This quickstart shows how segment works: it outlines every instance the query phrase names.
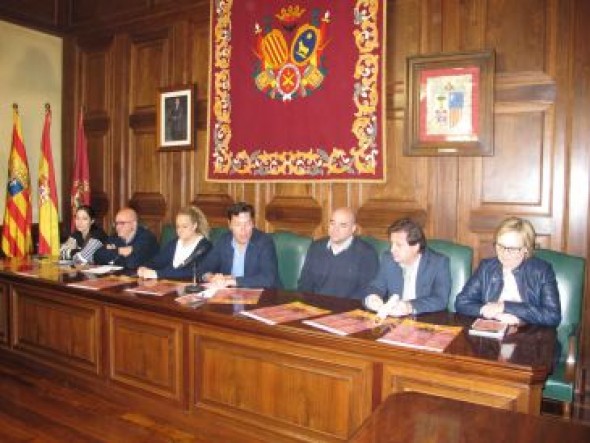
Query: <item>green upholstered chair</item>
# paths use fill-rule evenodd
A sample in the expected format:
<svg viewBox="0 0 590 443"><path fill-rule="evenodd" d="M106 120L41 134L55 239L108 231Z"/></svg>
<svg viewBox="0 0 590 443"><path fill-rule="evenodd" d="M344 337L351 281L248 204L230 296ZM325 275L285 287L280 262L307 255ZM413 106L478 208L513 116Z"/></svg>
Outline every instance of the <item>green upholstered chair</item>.
<svg viewBox="0 0 590 443"><path fill-rule="evenodd" d="M563 414L569 417L574 394L576 375L576 364L578 357L578 342L584 291L585 273L585 259L583 258L545 249L540 249L535 251L536 256L552 264L556 277L560 295L562 318L561 322L557 329L557 334L561 347L561 354L558 363L546 382L543 391L543 398L564 403Z"/></svg>
<svg viewBox="0 0 590 443"><path fill-rule="evenodd" d="M447 307L449 311L455 312L455 301L456 297L463 287L471 275L472 269L473 251L471 247L452 242L447 240L436 239L432 239L427 242L428 247L437 252L447 256L449 258L452 283L451 291Z"/></svg>
<svg viewBox="0 0 590 443"><path fill-rule="evenodd" d="M279 274L284 289L294 291L297 289L297 285L301 270L304 263L307 251L312 241L310 237L301 236L290 232L280 231L271 234L275 245L278 260Z"/></svg>
<svg viewBox="0 0 590 443"><path fill-rule="evenodd" d="M160 247L161 249L168 243L176 237L176 233L174 225L173 225L169 223L164 223L166 224L163 224L161 229L159 241Z"/></svg>
<svg viewBox="0 0 590 443"><path fill-rule="evenodd" d="M390 242L386 240L382 240L371 236L362 236L362 235L358 237L365 241L372 246L376 251L380 261L382 256L383 252L390 250L391 248Z"/></svg>
<svg viewBox="0 0 590 443"><path fill-rule="evenodd" d="M209 239L214 245L218 239L224 234L230 231L228 227L214 227L210 229L209 235Z"/></svg>

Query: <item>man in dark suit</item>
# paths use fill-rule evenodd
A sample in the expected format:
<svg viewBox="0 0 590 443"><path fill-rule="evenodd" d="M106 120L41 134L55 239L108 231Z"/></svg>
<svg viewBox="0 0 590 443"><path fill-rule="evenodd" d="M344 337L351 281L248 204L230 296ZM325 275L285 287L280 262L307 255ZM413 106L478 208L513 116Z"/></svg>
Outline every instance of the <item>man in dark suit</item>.
<svg viewBox="0 0 590 443"><path fill-rule="evenodd" d="M94 257L94 262L98 264L112 264L122 266L127 269L136 269L147 262L158 252L159 248L158 243L153 233L143 227L138 225L138 219L136 211L131 208L122 208L117 214L115 218L115 228L118 235L108 237L104 245L95 252Z"/></svg>
<svg viewBox="0 0 590 443"><path fill-rule="evenodd" d="M451 288L451 280L449 258L426 247L426 239L422 229L416 222L406 217L393 223L388 229L392 249L383 253L379 271L376 277L370 284L365 302L366 307L377 312L383 304L383 298L398 297L398 301L392 303L386 315L399 316L439 311L446 309Z"/></svg>
<svg viewBox="0 0 590 443"><path fill-rule="evenodd" d="M278 262L273 240L269 235L260 231L254 227L254 209L250 204L239 202L229 207L227 213L230 232L226 233L216 242L214 247L203 263L201 280L208 286L219 287L234 286L256 288L272 288L281 287L278 271Z"/></svg>

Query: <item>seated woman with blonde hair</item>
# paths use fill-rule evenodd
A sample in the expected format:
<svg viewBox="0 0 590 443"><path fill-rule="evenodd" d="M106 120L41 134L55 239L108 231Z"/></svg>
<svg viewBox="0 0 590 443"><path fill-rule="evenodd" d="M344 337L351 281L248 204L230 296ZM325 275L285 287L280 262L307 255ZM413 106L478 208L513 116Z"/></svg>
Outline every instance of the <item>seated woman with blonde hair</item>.
<svg viewBox="0 0 590 443"><path fill-rule="evenodd" d="M172 240L145 266L140 267L137 273L140 278L160 278L183 279L191 278L202 262L204 257L208 254L212 247L211 242L207 239L209 232L209 226L205 216L201 210L194 206L186 206L179 211L176 218L176 228L177 238Z"/></svg>
<svg viewBox="0 0 590 443"><path fill-rule="evenodd" d="M496 257L482 260L478 268L468 281L456 299L455 306L458 313L498 320L510 324L526 323L547 326L558 326L561 320L561 306L555 274L551 264L539 258L533 256L536 232L529 221L514 216L503 221L497 229L494 237L495 241Z"/></svg>

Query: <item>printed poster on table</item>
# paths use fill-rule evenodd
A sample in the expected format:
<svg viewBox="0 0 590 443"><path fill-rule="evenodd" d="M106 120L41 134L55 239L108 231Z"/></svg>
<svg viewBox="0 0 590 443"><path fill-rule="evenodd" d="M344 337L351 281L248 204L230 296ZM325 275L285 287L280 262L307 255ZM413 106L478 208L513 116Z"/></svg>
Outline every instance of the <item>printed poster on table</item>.
<svg viewBox="0 0 590 443"><path fill-rule="evenodd" d="M384 181L385 149L384 79L385 29L385 2L381 0L290 0L221 0L212 3L208 131L207 179L211 181L259 182L264 181Z"/></svg>

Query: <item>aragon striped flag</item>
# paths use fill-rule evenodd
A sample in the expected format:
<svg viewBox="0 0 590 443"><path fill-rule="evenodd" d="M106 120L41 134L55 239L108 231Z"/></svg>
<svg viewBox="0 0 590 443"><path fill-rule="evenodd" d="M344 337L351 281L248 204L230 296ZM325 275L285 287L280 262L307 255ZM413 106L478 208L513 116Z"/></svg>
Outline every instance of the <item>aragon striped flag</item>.
<svg viewBox="0 0 590 443"><path fill-rule="evenodd" d="M55 256L59 255L59 226L58 203L57 190L52 152L50 135L51 119L51 110L49 104L46 105L45 119L41 143L41 153L39 167L38 190L39 224L39 238L38 253L42 255L50 255Z"/></svg>
<svg viewBox="0 0 590 443"><path fill-rule="evenodd" d="M32 241L31 236L32 210L30 196L30 177L27 157L22 135L21 122L16 103L13 107L13 121L12 144L8 167L8 180L5 210L2 233L2 250L7 257L22 257L30 253Z"/></svg>
<svg viewBox="0 0 590 443"><path fill-rule="evenodd" d="M80 112L77 133L75 159L72 188L71 191L71 205L72 211L71 224L71 228L74 229L74 218L77 208L81 205L90 205L90 182L87 148L87 142L84 130L84 116L82 110Z"/></svg>

